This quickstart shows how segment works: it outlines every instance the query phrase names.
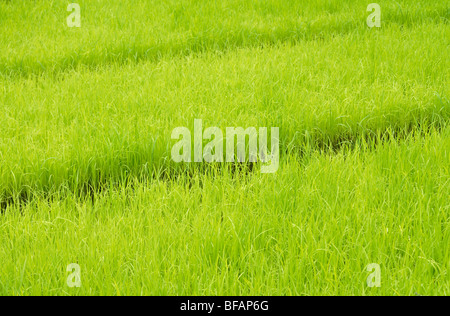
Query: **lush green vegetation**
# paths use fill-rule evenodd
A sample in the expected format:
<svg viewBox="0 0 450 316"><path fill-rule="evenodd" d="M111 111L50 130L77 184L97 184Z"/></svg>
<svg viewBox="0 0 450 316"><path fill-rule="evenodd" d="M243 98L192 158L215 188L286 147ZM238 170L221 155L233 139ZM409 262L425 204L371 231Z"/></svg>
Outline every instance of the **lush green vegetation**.
<svg viewBox="0 0 450 316"><path fill-rule="evenodd" d="M366 24L368 1L257 1L124 1L79 1L82 9L82 28L67 28L67 1L0 1L0 294L95 295L159 294L288 295L338 294L347 295L449 295L449 271L450 115L449 1L381 1L383 27L371 30ZM280 127L281 159L279 172L264 176L247 164L174 164L170 158L172 129L181 126L192 127L195 118L201 118L206 126ZM82 287L74 290L66 285L66 266L76 262L82 267ZM365 267L373 262L382 266L382 287L367 288Z"/></svg>

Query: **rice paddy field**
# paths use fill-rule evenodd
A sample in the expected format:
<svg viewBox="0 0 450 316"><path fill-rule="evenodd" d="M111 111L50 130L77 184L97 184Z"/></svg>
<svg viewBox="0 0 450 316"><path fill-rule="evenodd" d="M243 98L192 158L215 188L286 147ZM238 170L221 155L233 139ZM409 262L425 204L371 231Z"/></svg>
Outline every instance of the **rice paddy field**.
<svg viewBox="0 0 450 316"><path fill-rule="evenodd" d="M67 27L69 0L0 1L0 295L306 295L366 295L371 296L450 295L450 26L450 0L377 0L381 8L381 27L368 28L368 0L195 0L137 1L76 0L81 9L81 27ZM252 163L175 163L171 157L173 128L185 126L192 130L195 119L202 119L205 127L279 127L280 157L278 172L263 175ZM74 263L80 266L80 287L69 287L67 266ZM369 264L380 265L380 286L368 286Z"/></svg>

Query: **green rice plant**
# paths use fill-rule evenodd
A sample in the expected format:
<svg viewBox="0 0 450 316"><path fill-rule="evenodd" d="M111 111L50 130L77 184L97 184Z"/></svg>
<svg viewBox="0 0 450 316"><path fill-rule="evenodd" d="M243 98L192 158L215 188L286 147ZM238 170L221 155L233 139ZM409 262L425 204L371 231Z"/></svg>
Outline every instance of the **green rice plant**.
<svg viewBox="0 0 450 316"><path fill-rule="evenodd" d="M0 1L0 295L449 295L449 182L450 115L449 1L381 1L381 28L367 27L367 1L192 0L142 1L77 0L81 8L81 27L69 28L66 23L68 1ZM204 127L278 127L280 131L280 166L275 174L261 174L256 163L176 163L171 159L172 131L179 126L192 130L195 119L201 119ZM367 268L375 264L381 268L381 287L369 287ZM71 288L67 281L72 263L81 267L81 288Z"/></svg>
<svg viewBox="0 0 450 316"><path fill-rule="evenodd" d="M361 139L357 149L344 149L338 154L314 152L305 157L285 156L277 173L269 176L258 173L230 173L230 169L212 170L207 175L199 170L188 176L119 186L81 199L71 195L56 197L52 200L38 198L20 208L16 206L8 207L0 218L0 294L27 295L414 295L448 295L450 290L448 281L449 257L449 165L450 131L447 126L443 131L415 132L402 141L393 140L381 143L375 151ZM365 267L375 262L381 266L381 288L368 288L366 282L368 274ZM66 283L68 275L65 268L73 262L81 266L81 288L69 288Z"/></svg>

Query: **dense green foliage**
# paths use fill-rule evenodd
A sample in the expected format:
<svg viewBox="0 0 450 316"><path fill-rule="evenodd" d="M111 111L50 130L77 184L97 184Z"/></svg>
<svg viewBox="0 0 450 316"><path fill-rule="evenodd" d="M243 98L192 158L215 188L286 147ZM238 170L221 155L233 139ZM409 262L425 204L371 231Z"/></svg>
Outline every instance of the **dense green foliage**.
<svg viewBox="0 0 450 316"><path fill-rule="evenodd" d="M0 294L93 295L161 294L200 295L313 295L317 294L378 295L450 294L449 269L450 115L449 1L378 1L382 8L382 28L369 29L366 24L368 1L223 0L117 1L81 0L82 27L67 28L67 1L0 1ZM201 118L206 126L280 127L281 165L276 174L263 175L246 164L175 164L170 160L171 130L182 125L191 128L195 118ZM382 265L382 288L367 288L365 267L373 262ZM74 262L81 266L83 286L77 290L66 286L67 265Z"/></svg>

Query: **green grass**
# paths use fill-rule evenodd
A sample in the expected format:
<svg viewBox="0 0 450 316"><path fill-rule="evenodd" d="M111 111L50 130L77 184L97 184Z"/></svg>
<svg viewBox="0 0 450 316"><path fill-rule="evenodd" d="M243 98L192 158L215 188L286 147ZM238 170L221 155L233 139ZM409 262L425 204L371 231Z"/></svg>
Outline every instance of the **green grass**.
<svg viewBox="0 0 450 316"><path fill-rule="evenodd" d="M90 0L78 0L82 10L82 29L73 29L66 27L67 6L70 1L58 0L54 1L36 0L32 5L26 1L0 1L0 71L3 75L22 76L41 73L56 73L81 65L97 68L102 65L150 60L215 50L223 51L244 47L268 45L281 42L293 42L328 37L352 32L366 28L367 0L325 0L321 1L273 0L224 1L198 0L143 1L133 0L122 1ZM381 0L377 2L383 7L383 26L413 27L422 24L448 23L450 14L448 1L420 0L416 1L404 0L395 1Z"/></svg>
<svg viewBox="0 0 450 316"><path fill-rule="evenodd" d="M381 1L383 27L371 30L365 25L367 1L154 1L78 1L82 9L82 28L70 29L65 25L67 1L0 1L0 295L401 295L449 295L449 186L450 110L449 1ZM183 125L192 128L194 119L202 119L205 126L280 127L281 165L276 174L264 175L243 165L174 164L170 158L172 129ZM373 262L382 265L382 288L367 288L365 267ZM78 262L82 270L82 287L74 290L66 286L66 266Z"/></svg>
<svg viewBox="0 0 450 316"><path fill-rule="evenodd" d="M263 295L360 294L373 295L448 295L449 241L449 158L450 132L448 128L443 132L411 136L406 141L385 143L375 150L368 147L332 155L314 152L300 160L294 156L284 159L277 174L267 176L256 173L249 175L233 175L226 170L205 174L200 172L171 181L155 181L112 189L81 201L74 197L56 198L52 201L37 199L20 209L12 206L1 219L0 254L3 258L0 288L2 294L139 295ZM66 266L74 261L81 266L83 286L79 289L69 289L66 285ZM367 288L365 266L377 262L382 268L382 288Z"/></svg>

